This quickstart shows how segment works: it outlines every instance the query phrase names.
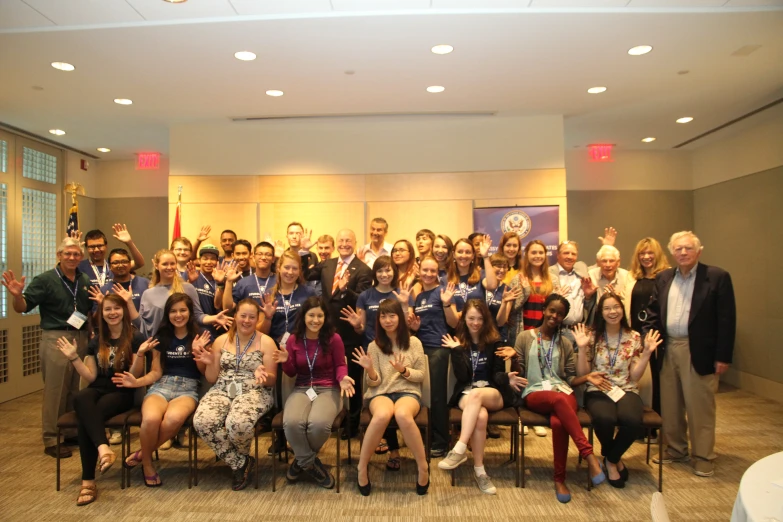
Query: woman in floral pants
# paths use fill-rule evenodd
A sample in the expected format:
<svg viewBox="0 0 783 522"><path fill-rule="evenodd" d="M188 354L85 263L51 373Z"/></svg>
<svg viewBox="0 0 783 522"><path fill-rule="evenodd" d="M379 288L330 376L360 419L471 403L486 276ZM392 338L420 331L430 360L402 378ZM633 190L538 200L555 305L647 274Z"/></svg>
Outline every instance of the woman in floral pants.
<svg viewBox="0 0 783 522"><path fill-rule="evenodd" d="M194 427L219 458L229 465L233 471L232 489L237 491L247 487L255 467L255 459L249 455L256 421L273 407L272 389L276 379L276 364L271 363L275 347L273 339L255 330L260 311L258 304L253 299L245 299L238 305L234 323L228 333L221 336L213 343L212 350L193 350L196 360L206 365L205 377L214 385L202 399L194 417ZM268 363L268 371L263 363L265 359Z"/></svg>

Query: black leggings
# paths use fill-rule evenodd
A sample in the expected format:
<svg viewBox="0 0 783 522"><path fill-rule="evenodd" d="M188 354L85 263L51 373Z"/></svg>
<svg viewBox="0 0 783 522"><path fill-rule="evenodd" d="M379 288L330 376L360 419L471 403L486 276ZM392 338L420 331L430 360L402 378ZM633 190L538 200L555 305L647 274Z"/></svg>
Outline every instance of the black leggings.
<svg viewBox="0 0 783 522"><path fill-rule="evenodd" d="M134 399L134 390L118 391L106 391L101 389L88 387L79 391L74 397L74 408L78 421L78 439L82 469L82 480L94 480L96 465L98 458L98 446L108 443L105 431L105 421L116 415L127 411L133 407Z"/></svg>
<svg viewBox="0 0 783 522"><path fill-rule="evenodd" d="M602 455L611 463L617 464L642 431L643 427L643 405L640 397L637 393L628 392L616 403L604 393L599 391L587 392L585 399L586 407L591 416L593 428L601 444ZM615 427L619 428L615 436Z"/></svg>

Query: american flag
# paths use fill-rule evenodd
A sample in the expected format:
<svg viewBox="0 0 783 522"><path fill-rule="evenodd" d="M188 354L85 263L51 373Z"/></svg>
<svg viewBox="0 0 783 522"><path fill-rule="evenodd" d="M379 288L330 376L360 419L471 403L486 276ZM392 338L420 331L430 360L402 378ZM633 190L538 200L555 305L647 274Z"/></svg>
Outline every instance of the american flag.
<svg viewBox="0 0 783 522"><path fill-rule="evenodd" d="M73 203L70 209L69 217L67 225L66 234L68 237L72 232L76 232L79 228L78 221L78 203L74 197Z"/></svg>

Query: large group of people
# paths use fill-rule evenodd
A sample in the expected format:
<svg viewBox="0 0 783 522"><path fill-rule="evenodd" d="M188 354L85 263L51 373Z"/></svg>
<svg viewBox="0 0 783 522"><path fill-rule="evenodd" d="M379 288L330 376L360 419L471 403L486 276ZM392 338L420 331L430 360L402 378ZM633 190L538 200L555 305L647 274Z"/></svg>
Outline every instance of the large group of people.
<svg viewBox="0 0 783 522"><path fill-rule="evenodd" d="M82 484L76 504L87 505L96 499L95 467L103 474L117 459L110 445L122 434L105 432L104 421L134 406L135 390L144 390L139 446L121 465L141 468L145 486L160 487L163 483L151 456L175 440L189 418L198 434L233 472L232 489L245 489L256 464L249 449L257 424L283 410L284 437L268 451L273 456L290 444L295 456L285 475L291 483L305 477L328 489L336 482L318 456L346 399L349 403L342 438L356 437L363 407L370 412L358 463L357 486L363 496L372 493L368 464L374 453L389 453L386 470L400 470L398 429L417 464L416 493L426 495L430 482L427 449L443 471L455 469L472 455L475 479L481 493L497 493L483 462L486 438L499 435L488 428L489 414L507 407L525 408L550 417L556 499L565 503L572 497L565 481L569 438L574 441L595 485L604 482L621 489L631 477L623 457L641 433L644 403L662 415L663 427L649 442L667 443L663 463L693 461L694 474L705 477L713 474L717 382L732 360L736 314L731 278L725 270L698 262L703 246L692 231L673 233L667 247L676 265L671 267L660 243L650 236L638 242L628 269L621 269L615 229L607 227L592 267L579 260L579 244L563 240L550 266L545 243L505 233L493 255L491 237L477 233L455 240L422 228L414 238L385 242L390 225L380 217L370 222L370 243L359 247L353 230L316 238L297 221L286 227L286 243L269 239L254 245L227 229L220 234L219 247L207 243L212 229L203 226L195 242L181 236L153 256L150 280L138 274L145 262L125 225L114 225L114 237L126 245L107 252L107 236L97 229L84 235L85 259L79 232L64 239L57 249L58 264L29 282L6 271L2 278L17 313L40 309L42 335L40 350L44 381L42 433L46 455L69 458L68 444L76 434L82 465ZM577 391L582 389L603 457L600 461L579 425ZM424 376L429 379L432 438L428 449L415 420L422 406ZM78 419L77 433L64 433L66 445L57 444L57 418L74 409ZM449 409L461 410L461 432L449 434ZM282 405L282 375L296 381ZM449 367L453 370L453 390L449 390ZM79 391L79 376L89 384Z"/></svg>

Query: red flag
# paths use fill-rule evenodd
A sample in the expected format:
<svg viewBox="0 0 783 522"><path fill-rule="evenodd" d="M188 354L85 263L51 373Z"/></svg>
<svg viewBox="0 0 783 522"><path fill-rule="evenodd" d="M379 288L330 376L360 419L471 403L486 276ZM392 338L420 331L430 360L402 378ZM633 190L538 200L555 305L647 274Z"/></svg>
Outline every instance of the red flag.
<svg viewBox="0 0 783 522"><path fill-rule="evenodd" d="M172 241L177 238L181 237L181 223L180 208L181 204L178 202L176 210L175 218L173 228Z"/></svg>

